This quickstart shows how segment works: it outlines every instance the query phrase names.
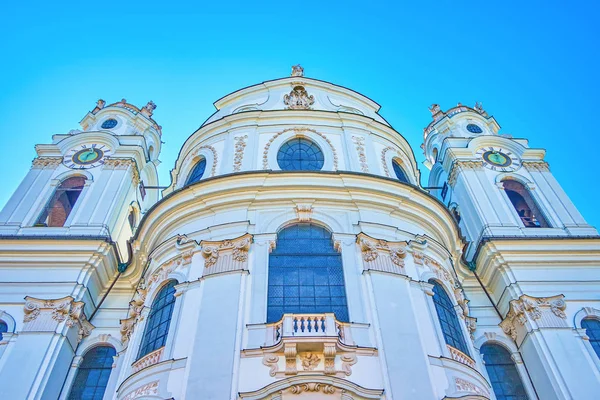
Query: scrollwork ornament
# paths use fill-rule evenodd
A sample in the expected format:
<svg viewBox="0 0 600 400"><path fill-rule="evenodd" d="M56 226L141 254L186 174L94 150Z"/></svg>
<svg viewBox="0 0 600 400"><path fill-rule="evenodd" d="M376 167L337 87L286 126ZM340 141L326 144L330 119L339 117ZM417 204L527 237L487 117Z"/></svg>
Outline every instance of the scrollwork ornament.
<svg viewBox="0 0 600 400"><path fill-rule="evenodd" d="M208 268L216 264L219 255L218 250L218 248L214 247L206 247L202 249L202 255L204 256L205 260L205 267Z"/></svg>
<svg viewBox="0 0 600 400"><path fill-rule="evenodd" d="M403 249L399 248L395 248L390 250L390 258L392 262L393 263L398 266L403 267L404 267L405 264L404 259L406 256L406 251Z"/></svg>
<svg viewBox="0 0 600 400"><path fill-rule="evenodd" d="M352 374L352 370L351 367L358 362L356 355L352 354L341 355L342 366L342 370L346 376L350 376Z"/></svg>
<svg viewBox="0 0 600 400"><path fill-rule="evenodd" d="M278 366L279 356L270 354L268 354L263 357L262 364L268 367L269 367L269 375L273 377L275 377L277 372L278 372Z"/></svg>

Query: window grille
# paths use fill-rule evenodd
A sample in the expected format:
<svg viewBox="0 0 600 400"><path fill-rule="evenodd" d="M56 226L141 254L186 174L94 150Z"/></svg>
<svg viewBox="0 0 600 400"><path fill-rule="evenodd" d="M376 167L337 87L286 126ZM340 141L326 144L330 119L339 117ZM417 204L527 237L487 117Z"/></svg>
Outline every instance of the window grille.
<svg viewBox="0 0 600 400"><path fill-rule="evenodd" d="M316 171L321 170L324 164L324 156L321 150L316 144L309 140L304 138L294 138L282 145L278 152L277 159L279 167L283 170L289 170Z"/></svg>

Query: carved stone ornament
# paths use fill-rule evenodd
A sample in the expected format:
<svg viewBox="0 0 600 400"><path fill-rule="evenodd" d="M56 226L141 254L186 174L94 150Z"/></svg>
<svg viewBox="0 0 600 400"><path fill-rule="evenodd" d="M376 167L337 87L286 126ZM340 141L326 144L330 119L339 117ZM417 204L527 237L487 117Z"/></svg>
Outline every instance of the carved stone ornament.
<svg viewBox="0 0 600 400"><path fill-rule="evenodd" d="M520 345L527 333L539 328L550 328L567 327L565 310L566 306L564 299L564 295L560 295L544 298L539 298L526 295L522 295L518 299L510 301L509 311L500 325L504 332Z"/></svg>
<svg viewBox="0 0 600 400"><path fill-rule="evenodd" d="M296 213L299 221L302 222L310 222L312 218L313 207L309 204L297 204L295 208Z"/></svg>
<svg viewBox="0 0 600 400"><path fill-rule="evenodd" d="M363 264L364 270L374 270L405 275L405 259L407 254L406 250L407 242L390 242L373 238L362 233L357 236L357 241L362 252Z"/></svg>
<svg viewBox="0 0 600 400"><path fill-rule="evenodd" d="M244 155L244 150L246 146L246 140L248 137L247 135L235 137L235 152L233 170L235 172L239 172L241 169L243 159Z"/></svg>
<svg viewBox="0 0 600 400"><path fill-rule="evenodd" d="M303 77L304 75L304 68L299 64L292 66L292 70L291 75L293 77Z"/></svg>
<svg viewBox="0 0 600 400"><path fill-rule="evenodd" d="M303 86L299 85L294 87L290 93L284 96L284 103L288 109L297 110L307 110L311 108L315 101L314 96L308 94L306 90Z"/></svg>
<svg viewBox="0 0 600 400"><path fill-rule="evenodd" d="M352 136L353 143L354 142L362 172L367 173L369 172L369 169L366 157L365 142L365 138L361 136Z"/></svg>
<svg viewBox="0 0 600 400"><path fill-rule="evenodd" d="M32 168L42 169L43 168L48 167L53 168L51 167L56 167L62 163L63 159L62 157L38 157L33 160L32 164Z"/></svg>
<svg viewBox="0 0 600 400"><path fill-rule="evenodd" d="M26 296L25 298L26 302L24 306L23 332L53 332L62 333L64 329L76 328L78 341L89 335L94 326L87 319L84 312L84 303L76 301L70 296L58 299L45 300Z"/></svg>
<svg viewBox="0 0 600 400"><path fill-rule="evenodd" d="M304 354L300 355L300 360L302 367L304 371L311 371L315 369L318 365L320 362L320 358L317 354L309 352Z"/></svg>
<svg viewBox="0 0 600 400"><path fill-rule="evenodd" d="M331 385L320 383L303 383L295 385L290 388L290 392L294 394L300 394L303 392L321 392L325 394L331 394L335 393L335 387Z"/></svg>
<svg viewBox="0 0 600 400"><path fill-rule="evenodd" d="M279 356L272 354L266 354L263 358L262 362L265 366L269 367L269 375L272 377L276 376L277 371L278 373L278 368Z"/></svg>
<svg viewBox="0 0 600 400"><path fill-rule="evenodd" d="M521 165L530 171L539 171L543 172L546 171L550 171L548 163L543 161L523 161Z"/></svg>
<svg viewBox="0 0 600 400"><path fill-rule="evenodd" d="M450 173L448 179L448 184L452 187L455 185L459 172L469 169L477 170L483 168L483 161L455 161L452 165Z"/></svg>
<svg viewBox="0 0 600 400"><path fill-rule="evenodd" d="M122 400L133 400L144 397L151 396L157 396L158 394L159 381L153 381L142 386L127 394Z"/></svg>
<svg viewBox="0 0 600 400"><path fill-rule="evenodd" d="M327 136L313 129L300 127L292 128L285 129L277 133L272 137L270 139L266 145L263 151L263 169L268 169L269 167L268 158L269 150L274 140L283 134L290 131L294 131L299 137L305 132L310 132L314 134L319 136L325 140L329 146L332 152L333 156L333 169L337 171L338 165L338 159L337 152L335 148Z"/></svg>
<svg viewBox="0 0 600 400"><path fill-rule="evenodd" d="M134 327L140 316L143 309L147 294L146 286L142 284L137 289L135 294L129 305L128 315L126 319L120 320L121 327L120 328L121 338L121 342L126 345L129 341L133 332Z"/></svg>
<svg viewBox="0 0 600 400"><path fill-rule="evenodd" d="M473 383L460 378L455 378L456 390L460 392L468 392L488 398L490 397L490 393L486 390Z"/></svg>
<svg viewBox="0 0 600 400"><path fill-rule="evenodd" d="M117 170L122 169L127 169L131 167L132 181L136 186L140 183L139 171L137 163L134 159L130 158L118 158L106 157L103 169L113 169Z"/></svg>
<svg viewBox="0 0 600 400"><path fill-rule="evenodd" d="M387 153L388 151L392 151L394 153L401 159L401 154L399 150L395 148L391 147L387 147L382 150L381 156L381 160L383 168L384 171L387 177L391 177L387 161Z"/></svg>
<svg viewBox="0 0 600 400"><path fill-rule="evenodd" d="M252 234L246 234L235 239L219 241L201 241L202 250L202 254L205 259L205 268L203 272L203 276L211 275L239 270L247 270L248 253L252 240Z"/></svg>

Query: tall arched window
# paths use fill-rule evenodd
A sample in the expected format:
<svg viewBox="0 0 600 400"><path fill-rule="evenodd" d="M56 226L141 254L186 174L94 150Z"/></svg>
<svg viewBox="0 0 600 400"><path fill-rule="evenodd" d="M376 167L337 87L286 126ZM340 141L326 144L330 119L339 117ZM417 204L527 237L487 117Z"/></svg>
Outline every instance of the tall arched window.
<svg viewBox="0 0 600 400"><path fill-rule="evenodd" d="M400 182L409 183L409 181L403 169L398 162L399 161L393 160L392 165L393 165L393 169L397 178Z"/></svg>
<svg viewBox="0 0 600 400"><path fill-rule="evenodd" d="M495 395L497 400L528 400L525 389L518 372L509 352L503 347L496 344L486 343L480 349L491 383Z"/></svg>
<svg viewBox="0 0 600 400"><path fill-rule="evenodd" d="M304 138L293 138L282 145L277 154L277 160L279 167L283 170L296 170L309 171L322 170L324 163L324 156L320 148L313 142Z"/></svg>
<svg viewBox="0 0 600 400"><path fill-rule="evenodd" d="M175 301L175 286L178 281L172 280L163 286L157 294L151 306L151 308L140 348L138 359L164 346L166 342Z"/></svg>
<svg viewBox="0 0 600 400"><path fill-rule="evenodd" d="M506 180L502 182L505 191L525 227L549 227L547 222L539 210L528 189L521 183L513 180Z"/></svg>
<svg viewBox="0 0 600 400"><path fill-rule="evenodd" d="M102 400L112 370L113 358L116 354L115 348L109 346L97 346L88 351L84 356L82 363L79 367L68 398L70 400Z"/></svg>
<svg viewBox="0 0 600 400"><path fill-rule="evenodd" d="M286 228L278 233L276 247L269 256L268 296L267 322L279 321L284 313L328 313L333 312L339 321L349 321L341 255L334 249L331 232L317 225L306 223L301 223Z"/></svg>
<svg viewBox="0 0 600 400"><path fill-rule="evenodd" d="M600 321L596 319L591 318L587 318L582 320L581 324L582 328L586 328L586 334L589 338L589 340L598 357L600 357Z"/></svg>
<svg viewBox="0 0 600 400"><path fill-rule="evenodd" d="M43 210L36 223L37 226L60 227L64 226L65 223L84 187L87 178L78 176L69 178L63 181L56 190L48 205Z"/></svg>
<svg viewBox="0 0 600 400"><path fill-rule="evenodd" d="M201 158L195 165L186 182L186 186L187 185L200 181L205 171L206 167L206 160L205 158Z"/></svg>
<svg viewBox="0 0 600 400"><path fill-rule="evenodd" d="M468 348L455 310L451 300L442 285L434 280L429 280L429 283L433 285L433 291L434 293L433 300L444 337L446 343L451 346L459 350L469 356Z"/></svg>
<svg viewBox="0 0 600 400"><path fill-rule="evenodd" d="M8 332L8 326L5 321L0 320L0 340L3 340L3 333L4 333Z"/></svg>

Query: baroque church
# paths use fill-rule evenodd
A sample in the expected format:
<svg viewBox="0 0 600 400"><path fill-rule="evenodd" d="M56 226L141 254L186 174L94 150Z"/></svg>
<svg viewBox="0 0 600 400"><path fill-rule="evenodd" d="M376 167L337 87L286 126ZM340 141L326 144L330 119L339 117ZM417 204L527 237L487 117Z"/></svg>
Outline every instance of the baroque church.
<svg viewBox="0 0 600 400"><path fill-rule="evenodd" d="M430 179L424 187L412 147L379 113L378 103L348 88L305 76L301 66L294 66L290 76L243 88L216 101L216 112L182 144L167 187L159 185L157 171L161 149L161 127L153 118L156 106L152 101L140 108L124 100L109 104L102 100L80 120L81 129L54 135L49 144L38 144L33 165L0 214L0 400L200 399L231 400L559 400L600 399L600 238L596 229L588 225L552 174L542 148L530 147L528 140L501 133L498 121L479 104L444 109L434 103L429 122L425 116L422 146Z"/></svg>

